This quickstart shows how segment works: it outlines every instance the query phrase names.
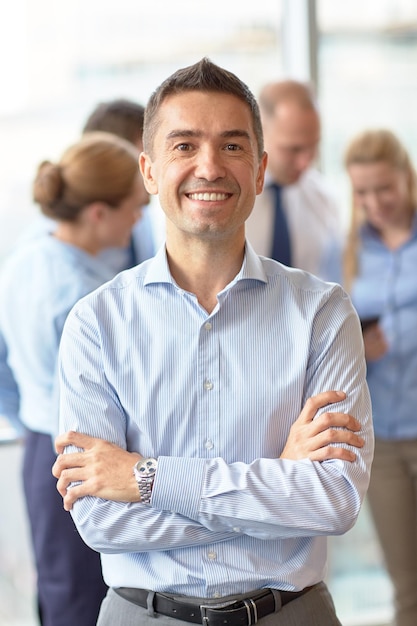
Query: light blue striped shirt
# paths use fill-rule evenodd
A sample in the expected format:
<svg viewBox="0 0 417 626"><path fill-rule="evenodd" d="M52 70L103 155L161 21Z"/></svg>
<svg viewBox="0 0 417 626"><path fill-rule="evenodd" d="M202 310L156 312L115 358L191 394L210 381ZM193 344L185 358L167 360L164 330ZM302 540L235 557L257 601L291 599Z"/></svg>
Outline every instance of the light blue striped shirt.
<svg viewBox="0 0 417 626"><path fill-rule="evenodd" d="M54 435L58 433L57 374L58 348L64 322L70 310L77 300L113 277L114 273L99 260L78 248L60 241L48 234L43 234L32 241L18 247L2 266L0 278L0 414L8 418L18 432L22 432L22 424L34 431Z"/></svg>
<svg viewBox="0 0 417 626"><path fill-rule="evenodd" d="M208 315L194 295L179 288L170 275L163 247L153 259L125 272L75 305L65 325L60 349L61 403L61 430L72 429L109 440L132 451L160 459L150 506L139 503L123 504L86 496L75 503L72 513L81 535L89 545L101 552L105 579L108 585L138 587L193 596L217 597L264 587L295 590L324 579L327 535L343 533L354 524L368 484L373 445L370 401L365 378L363 347L357 316L348 298L339 285L324 283L311 275L285 267L269 259L258 257L247 243L244 262L238 275L218 296L218 306ZM361 421L366 444L353 464L336 460L325 462L278 460L292 426L308 397L328 389L342 389L349 395L336 409L350 412Z"/></svg>
<svg viewBox="0 0 417 626"><path fill-rule="evenodd" d="M364 318L380 316L380 324L388 344L388 351L381 359L368 363L367 378L372 399L375 435L386 440L417 439L417 284L416 279L417 257L417 217L414 217L412 236L406 243L395 250L388 249L375 230L365 225L361 233L361 244L359 252L359 271L352 287L352 300L360 316Z"/></svg>
<svg viewBox="0 0 417 626"><path fill-rule="evenodd" d="M142 213L141 217L135 224L132 229L130 246L124 247L112 247L103 250L95 257L107 266L110 272L110 277L115 276L119 272L150 258L155 255L155 241L154 228L152 220L152 212L154 208L148 205L142 208ZM57 227L57 221L42 214L41 214L24 230L17 243L18 246L25 245L39 237L49 233L53 233Z"/></svg>

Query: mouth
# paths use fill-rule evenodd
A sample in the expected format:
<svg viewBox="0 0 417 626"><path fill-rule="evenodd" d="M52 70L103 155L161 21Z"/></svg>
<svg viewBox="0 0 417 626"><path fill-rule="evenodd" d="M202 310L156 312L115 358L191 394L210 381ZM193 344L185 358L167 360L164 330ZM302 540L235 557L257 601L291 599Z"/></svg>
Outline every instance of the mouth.
<svg viewBox="0 0 417 626"><path fill-rule="evenodd" d="M226 200L233 195L230 193L203 192L198 192L196 193L192 193L186 194L190 200L210 202L222 201Z"/></svg>

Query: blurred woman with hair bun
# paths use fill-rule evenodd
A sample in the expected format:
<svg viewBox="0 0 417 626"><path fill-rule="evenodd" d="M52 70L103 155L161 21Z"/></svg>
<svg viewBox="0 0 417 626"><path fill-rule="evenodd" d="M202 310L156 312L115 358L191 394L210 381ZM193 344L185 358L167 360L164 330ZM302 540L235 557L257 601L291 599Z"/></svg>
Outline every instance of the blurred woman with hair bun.
<svg viewBox="0 0 417 626"><path fill-rule="evenodd" d="M90 132L66 150L58 162L44 161L39 165L33 184L33 198L43 213L54 220L56 225L52 233L47 233L18 248L4 263L0 277L0 413L13 423L22 425L24 446L23 475L24 490L30 525L37 576L39 616L42 626L91 626L96 623L101 602L107 590L102 578L99 554L87 547L78 534L71 517L63 508L51 470L56 457L52 441L58 431L57 357L62 329L70 309L82 297L112 278L114 273L99 259L99 253L108 248L128 245L132 229L148 199L138 167L138 150L128 141L106 132Z"/></svg>

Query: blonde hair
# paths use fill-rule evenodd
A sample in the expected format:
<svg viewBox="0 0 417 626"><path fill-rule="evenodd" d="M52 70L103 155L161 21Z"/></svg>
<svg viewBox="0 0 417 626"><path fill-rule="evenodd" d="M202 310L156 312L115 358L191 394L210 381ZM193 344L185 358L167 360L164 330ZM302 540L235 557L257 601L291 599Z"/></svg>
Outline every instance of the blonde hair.
<svg viewBox="0 0 417 626"><path fill-rule="evenodd" d="M96 201L104 202L114 209L131 193L138 171L138 151L131 143L110 133L102 132L89 132L64 152L59 162L44 161L39 165L33 185L33 199L40 207L44 214L55 219L70 222L75 222L84 207Z"/></svg>
<svg viewBox="0 0 417 626"><path fill-rule="evenodd" d="M408 152L395 134L387 129L365 130L352 139L345 152L344 165L346 169L353 165L359 165L383 162L407 174L408 180L409 203L413 211L417 211L417 180L416 173ZM365 221L364 211L354 205L352 193L351 220L344 255L344 275L345 287L349 290L358 270L359 232Z"/></svg>

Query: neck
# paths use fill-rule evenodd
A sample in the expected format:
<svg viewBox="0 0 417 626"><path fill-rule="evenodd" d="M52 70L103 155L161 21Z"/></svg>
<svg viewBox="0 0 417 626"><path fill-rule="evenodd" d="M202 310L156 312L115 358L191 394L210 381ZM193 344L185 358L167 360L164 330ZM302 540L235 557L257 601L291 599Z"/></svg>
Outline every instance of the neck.
<svg viewBox="0 0 417 626"><path fill-rule="evenodd" d="M244 256L244 233L242 237L237 238L233 241L194 241L189 239L181 243L177 241L171 241L167 237L167 254L170 270L174 279L181 288L195 294L201 306L210 314L217 304L217 294L232 281L241 268Z"/></svg>
<svg viewBox="0 0 417 626"><path fill-rule="evenodd" d="M408 214L401 220L380 230L380 235L385 244L389 249L394 250L400 247L410 239L412 232L412 227L414 216L414 212Z"/></svg>
<svg viewBox="0 0 417 626"><path fill-rule="evenodd" d="M91 236L91 233L86 233L86 229L80 227L76 222L58 222L57 227L53 233L54 237L61 241L72 245L79 248L92 255L96 255L99 251L99 246L96 245Z"/></svg>

